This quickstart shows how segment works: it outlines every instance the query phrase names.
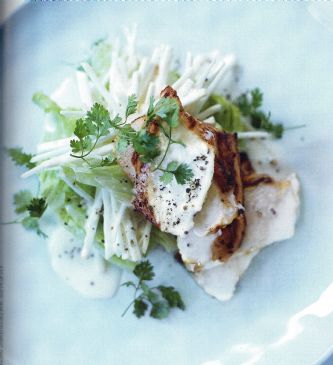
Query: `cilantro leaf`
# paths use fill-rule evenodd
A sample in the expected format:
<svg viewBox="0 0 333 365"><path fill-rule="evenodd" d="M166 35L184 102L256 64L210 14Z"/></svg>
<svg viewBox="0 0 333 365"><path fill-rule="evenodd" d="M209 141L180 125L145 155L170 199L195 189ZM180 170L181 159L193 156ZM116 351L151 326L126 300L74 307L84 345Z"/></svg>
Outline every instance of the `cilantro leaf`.
<svg viewBox="0 0 333 365"><path fill-rule="evenodd" d="M136 136L137 132L129 125L126 125L119 129L118 134L117 151L121 153L122 152L132 143Z"/></svg>
<svg viewBox="0 0 333 365"><path fill-rule="evenodd" d="M42 216L46 209L47 208L47 204L45 199L43 198L33 198L27 206L27 209L29 213L30 217L39 218Z"/></svg>
<svg viewBox="0 0 333 365"><path fill-rule="evenodd" d="M128 139L124 138L119 138L118 142L117 143L117 147L116 147L118 152L121 153L125 151L129 144L129 143Z"/></svg>
<svg viewBox="0 0 333 365"><path fill-rule="evenodd" d="M283 124L279 123L272 123L270 120L270 114L266 115L263 111L257 111L252 113L251 118L251 123L254 128L264 130L274 135L275 138L281 138L283 134L284 130Z"/></svg>
<svg viewBox="0 0 333 365"><path fill-rule="evenodd" d="M77 140L70 140L70 146L72 150L73 153L76 153L83 152L89 149L92 145L90 137L84 137L83 139Z"/></svg>
<svg viewBox="0 0 333 365"><path fill-rule="evenodd" d="M257 109L261 107L262 106L263 98L263 94L260 90L259 88L256 88L251 91L252 103L253 108Z"/></svg>
<svg viewBox="0 0 333 365"><path fill-rule="evenodd" d="M164 121L171 127L174 128L178 126L179 122L179 105L176 99L172 98L161 98L157 103L154 109L154 114L159 117Z"/></svg>
<svg viewBox="0 0 333 365"><path fill-rule="evenodd" d="M86 120L88 131L89 129L90 134L99 136L103 136L107 134L108 130L111 126L110 116L108 111L103 105L96 103L95 103L91 109L87 114Z"/></svg>
<svg viewBox="0 0 333 365"><path fill-rule="evenodd" d="M111 127L116 129L120 127L122 123L122 120L120 116L119 115L115 115L117 116L111 120L110 123Z"/></svg>
<svg viewBox="0 0 333 365"><path fill-rule="evenodd" d="M82 147L82 145L80 141L76 140L72 139L74 140L70 140L70 146L73 153L77 153L81 151Z"/></svg>
<svg viewBox="0 0 333 365"><path fill-rule="evenodd" d="M131 144L136 152L137 152L140 158L144 162L149 162L151 161L160 154L159 143L159 137L155 135L151 134L146 130L142 129L137 132L129 125L126 125L118 131L118 139L117 148L118 152L122 152Z"/></svg>
<svg viewBox="0 0 333 365"><path fill-rule="evenodd" d="M258 109L262 106L263 98L263 94L257 87L249 92L241 94L236 100L236 104L241 112L244 116L249 117L251 125L257 129L264 130L272 134L276 138L281 138L285 129L281 123L272 123L270 120L270 113L266 114L262 110Z"/></svg>
<svg viewBox="0 0 333 365"><path fill-rule="evenodd" d="M182 163L178 165L177 161L173 161L168 164L166 169L159 169L164 172L162 176L161 175L160 180L166 184L171 183L173 176L174 176L178 184L184 185L184 184L192 179L194 175L193 176L193 172L191 169L188 164Z"/></svg>
<svg viewBox="0 0 333 365"><path fill-rule="evenodd" d="M191 180L193 177L194 176L192 171L188 165L184 163L181 163L174 172L174 177L175 175L176 180L179 184L183 185L187 182Z"/></svg>
<svg viewBox="0 0 333 365"><path fill-rule="evenodd" d="M27 169L31 169L36 166L36 164L31 162L32 156L34 155L25 153L22 148L18 147L16 148L8 148L7 151L8 154L14 163L19 166L23 166L29 168Z"/></svg>
<svg viewBox="0 0 333 365"><path fill-rule="evenodd" d="M167 170L171 172L173 172L177 169L178 165L179 164L175 161L170 162L167 166Z"/></svg>
<svg viewBox="0 0 333 365"><path fill-rule="evenodd" d="M114 157L111 156L109 157L102 158L101 162L99 166L103 167L106 166L111 166L114 162Z"/></svg>
<svg viewBox="0 0 333 365"><path fill-rule="evenodd" d="M148 308L148 305L141 299L136 299L134 302L134 307L133 312L136 316L138 318L143 317L145 313Z"/></svg>
<svg viewBox="0 0 333 365"><path fill-rule="evenodd" d="M159 143L159 137L156 135L151 134L147 131L143 129L141 129L135 136L132 141L134 150L138 153L140 157L143 162L149 162L151 161L160 154Z"/></svg>
<svg viewBox="0 0 333 365"><path fill-rule="evenodd" d="M74 134L80 139L82 139L88 136L89 136L89 130L86 121L83 119L81 118L77 120L75 125Z"/></svg>
<svg viewBox="0 0 333 365"><path fill-rule="evenodd" d="M170 309L169 305L167 301L166 301L163 300L153 304L150 314L151 317L158 319L163 319L167 317L169 315Z"/></svg>
<svg viewBox="0 0 333 365"><path fill-rule="evenodd" d="M127 121L128 116L132 115L133 114L136 112L138 103L135 95L134 94L128 97L128 102L125 115Z"/></svg>
<svg viewBox="0 0 333 365"><path fill-rule="evenodd" d="M174 175L172 172L164 171L160 178L160 181L167 185L168 184L172 182Z"/></svg>
<svg viewBox="0 0 333 365"><path fill-rule="evenodd" d="M42 216L45 211L47 207L46 199L42 198L33 198L31 192L27 190L24 190L14 194L14 198L15 212L18 214L25 213L23 212L28 212L30 217L39 218Z"/></svg>
<svg viewBox="0 0 333 365"><path fill-rule="evenodd" d="M170 307L177 307L183 310L185 309L185 305L178 291L176 291L174 287L158 286L158 288L160 291L164 299L166 299Z"/></svg>
<svg viewBox="0 0 333 365"><path fill-rule="evenodd" d="M41 230L39 224L39 220L45 211L47 207L46 202L44 198L33 198L31 192L27 190L22 190L14 195L14 200L15 212L21 216L22 218L15 221L12 223L20 223L25 229L30 230L34 230L41 237L45 238L48 236L43 232ZM25 214L29 213L29 215Z"/></svg>
<svg viewBox="0 0 333 365"><path fill-rule="evenodd" d="M185 165L181 166L178 171L175 166L168 166L166 170L161 168L163 162L172 144L179 144L185 147L185 144L180 140L174 140L172 137L172 130L179 125L180 115L180 107L177 99L171 97L161 98L153 107L153 99L151 99L147 115L148 122L157 117L157 122L161 130L167 139L167 145L162 157L157 165L152 171L160 170L164 172L159 179L166 184L171 183L173 175L175 176L177 183L183 184L193 176L192 172L189 168L185 169ZM156 148L156 153L153 158L157 157L158 153ZM168 127L168 132L165 128L165 122ZM173 161L170 165L174 165Z"/></svg>
<svg viewBox="0 0 333 365"><path fill-rule="evenodd" d="M38 218L30 216L23 218L22 222L22 225L25 229L34 231L38 234L37 235L43 238L47 238L47 236L40 228L39 222Z"/></svg>
<svg viewBox="0 0 333 365"><path fill-rule="evenodd" d="M96 146L99 139L103 136L107 135L109 129L112 125L109 113L107 109L101 104L95 103L87 114L85 118L81 118L77 120L75 125L74 134L78 140L74 139L70 140L71 153L71 157L81 158L83 159L91 153ZM114 122L118 121L118 118L116 117Z"/></svg>
<svg viewBox="0 0 333 365"><path fill-rule="evenodd" d="M132 281L128 281L122 284L121 285L121 286L130 287L131 286L135 287L135 285Z"/></svg>
<svg viewBox="0 0 333 365"><path fill-rule="evenodd" d="M153 279L155 275L153 271L153 267L149 261L148 260L144 260L146 261L143 261L136 266L133 272L140 280L149 281Z"/></svg>
<svg viewBox="0 0 333 365"><path fill-rule="evenodd" d="M32 199L33 198L31 192L27 190L23 190L15 194L14 195L13 200L15 208L15 212L18 214L23 213L27 211L27 207L30 202Z"/></svg>
<svg viewBox="0 0 333 365"><path fill-rule="evenodd" d="M176 161L171 161L167 166L166 170L162 170L164 171L161 177L160 176L160 180L166 184L169 184L173 180L174 172L177 168L178 164Z"/></svg>
<svg viewBox="0 0 333 365"><path fill-rule="evenodd" d="M136 275L139 280L136 285L131 281L123 283L122 286L130 287L134 287L135 291L134 299L125 310L122 315L123 317L132 305L134 306L133 311L137 318L142 317L150 306L150 315L152 318L161 319L166 318L169 314L171 308L178 308L183 310L185 309L185 305L179 293L172 287L163 286L151 287L148 286L145 281L151 281L154 277L153 267L147 259L136 265L134 271L134 275ZM141 290L141 294L137 295L139 290Z"/></svg>
<svg viewBox="0 0 333 365"><path fill-rule="evenodd" d="M152 95L150 98L149 105L147 113L147 120L150 121L154 118L154 98Z"/></svg>
<svg viewBox="0 0 333 365"><path fill-rule="evenodd" d="M244 116L249 116L254 112L255 112L262 106L263 98L263 94L258 87L248 92L242 94L237 98L236 103L241 112Z"/></svg>

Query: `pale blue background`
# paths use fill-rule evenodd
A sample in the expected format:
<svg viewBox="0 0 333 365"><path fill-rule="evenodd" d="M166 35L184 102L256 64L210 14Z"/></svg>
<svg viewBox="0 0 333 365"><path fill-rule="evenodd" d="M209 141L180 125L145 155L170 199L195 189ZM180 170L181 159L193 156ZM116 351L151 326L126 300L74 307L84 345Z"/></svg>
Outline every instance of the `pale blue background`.
<svg viewBox="0 0 333 365"><path fill-rule="evenodd" d="M264 346L274 341L284 333L288 318L314 301L333 280L332 209L333 204L332 91L333 32L315 20L308 12L308 3L292 2L287 3L255 2L232 3L194 2L171 3L151 2L82 3L38 2L27 5L12 17L2 30L4 59L3 78L3 138L6 146L19 145L32 152L42 127L42 114L31 102L31 96L37 89L50 93L72 69L65 63L74 63L85 57L91 43L108 32L112 38L121 35L122 26L138 23L141 49L147 49L163 42L171 43L179 55L188 50L205 51L217 48L224 52L234 51L244 68L242 83L246 87L260 86L265 92L265 105L275 118L289 125L306 124L306 129L289 132L284 140L290 162L298 170L303 186L303 207L297 233L292 240L269 248L256 258L232 301L224 305L204 295L182 269L166 256L160 266L159 277L167 283L174 283L182 292L187 304L186 312L175 312L169 319L162 322L148 319L137 320L129 314L125 319L120 318L121 311L130 299L130 293L123 289L113 301L91 301L81 298L62 283L49 267L46 243L18 227L6 227L2 236L5 288L5 364L50 365L129 365L198 365L207 360L225 360L225 365L241 365L241 360L233 358L228 351L233 344L246 343ZM278 352L266 354L258 365L313 365L333 344L333 315L323 319L311 318L304 320L305 332ZM11 193L28 183L17 180L18 172L6 159L2 170L5 183L1 200L4 221L12 218Z"/></svg>

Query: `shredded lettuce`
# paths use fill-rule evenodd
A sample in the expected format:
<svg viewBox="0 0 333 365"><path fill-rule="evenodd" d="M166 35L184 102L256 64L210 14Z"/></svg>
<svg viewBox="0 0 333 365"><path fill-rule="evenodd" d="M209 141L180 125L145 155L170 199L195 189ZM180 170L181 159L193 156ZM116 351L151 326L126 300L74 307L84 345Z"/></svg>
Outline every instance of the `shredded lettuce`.
<svg viewBox="0 0 333 365"><path fill-rule="evenodd" d="M68 189L67 185L60 179L57 171L51 170L47 170L39 173L39 180L40 188L39 186L40 195L45 197L48 205L54 209L56 209L63 204L65 198L65 194Z"/></svg>
<svg viewBox="0 0 333 365"><path fill-rule="evenodd" d="M83 184L98 187L105 188L113 192L117 199L122 202L130 202L133 197L133 185L132 183L119 165L106 166L93 168L82 166L77 166L73 165L70 167L64 169L64 173L71 179Z"/></svg>
<svg viewBox="0 0 333 365"><path fill-rule="evenodd" d="M56 214L62 223L76 236L83 237L84 231L84 225L86 214L86 205L83 199L77 194L63 181L59 177L59 173L56 171L45 171L39 174L40 194L45 197L48 205ZM88 191L94 189L91 187L80 185Z"/></svg>
<svg viewBox="0 0 333 365"><path fill-rule="evenodd" d="M96 72L97 76L101 76L105 74L110 67L111 65L111 53L112 47L110 43L105 39L101 39L94 42L91 48L91 55L89 61L89 63L94 70Z"/></svg>
<svg viewBox="0 0 333 365"><path fill-rule="evenodd" d="M148 252L152 250L156 245L160 245L168 252L173 252L176 250L177 246L177 242L176 237L168 233L160 231L157 227L153 226L151 232Z"/></svg>
<svg viewBox="0 0 333 365"><path fill-rule="evenodd" d="M84 235L85 235L84 224L86 217L86 206L80 197L72 191L68 191L65 195L65 198L63 206L58 208L55 212L56 212L59 218L68 230L75 236L83 239Z"/></svg>
<svg viewBox="0 0 333 365"><path fill-rule="evenodd" d="M246 123L242 120L240 111L238 107L232 102L228 100L222 95L212 95L207 102L206 107L209 107L213 105L218 104L222 106L221 110L214 115L215 119L218 124L224 131L231 132L239 132L248 130Z"/></svg>
<svg viewBox="0 0 333 365"><path fill-rule="evenodd" d="M56 103L48 96L41 92L38 92L33 95L32 101L38 106L46 113L47 113L47 117L44 123L50 127L48 128L44 128L44 141L51 141L53 140L71 136L73 133L75 125L75 120L62 115L60 106Z"/></svg>
<svg viewBox="0 0 333 365"><path fill-rule="evenodd" d="M119 257L120 256L112 255L107 261L114 265L118 266L118 267L126 270L133 271L137 264L138 263L133 261ZM97 247L99 247L103 252L104 250L104 238L103 229L102 218L98 226L95 238L95 242L97 243Z"/></svg>
<svg viewBox="0 0 333 365"><path fill-rule="evenodd" d="M110 263L115 265L121 268L129 271L133 271L137 264L137 262L134 262L129 260L125 260L120 258L115 255L108 260Z"/></svg>
<svg viewBox="0 0 333 365"><path fill-rule="evenodd" d="M169 84L171 85L177 81L180 77L180 73L176 70L171 70L173 71L170 71L168 76L169 80Z"/></svg>

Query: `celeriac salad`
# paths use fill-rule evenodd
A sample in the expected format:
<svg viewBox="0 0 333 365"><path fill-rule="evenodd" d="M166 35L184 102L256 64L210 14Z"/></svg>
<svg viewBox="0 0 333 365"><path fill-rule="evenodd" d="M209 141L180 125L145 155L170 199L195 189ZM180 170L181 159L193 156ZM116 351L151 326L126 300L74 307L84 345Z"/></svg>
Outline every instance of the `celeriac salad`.
<svg viewBox="0 0 333 365"><path fill-rule="evenodd" d="M293 235L299 208L299 182L295 174L279 164L270 148L270 140L281 138L284 131L283 124L274 124L262 109L262 94L258 88L240 93L236 85L237 67L234 55L222 55L218 52L195 55L188 52L183 66L174 61L171 46L162 45L154 49L150 55L140 55L136 49L135 32L125 31L126 41L122 47L119 41L100 40L93 44L89 58L75 69L50 96L37 91L32 100L46 112L43 138L32 155L19 148L8 148L9 154L16 164L26 167L23 178L38 176L38 194L24 190L14 196L15 211L18 215L17 222L49 240L52 267L65 281L83 295L94 298L113 297L120 285L122 270L131 270L136 279L121 285L134 288L135 298L126 310L132 306L134 315L141 317L147 312L154 318L165 318L172 308L185 309L185 304L179 292L171 286L148 287L155 274L148 255L159 245L175 256L207 293L222 301L230 299L237 283L255 255L266 245L289 238ZM57 222L51 234L42 222L47 214L55 217Z"/></svg>

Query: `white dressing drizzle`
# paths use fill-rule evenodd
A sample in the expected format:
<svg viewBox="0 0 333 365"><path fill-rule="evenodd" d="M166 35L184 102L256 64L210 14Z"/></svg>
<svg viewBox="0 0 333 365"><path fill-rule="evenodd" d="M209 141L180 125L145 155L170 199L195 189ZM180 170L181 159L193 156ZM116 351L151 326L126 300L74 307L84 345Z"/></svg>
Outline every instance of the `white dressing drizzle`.
<svg viewBox="0 0 333 365"><path fill-rule="evenodd" d="M75 290L84 296L91 298L108 298L113 296L118 289L122 270L115 266L111 266L106 260L104 260L99 252L96 248L91 248L89 255L85 258L81 257L82 242L70 234L65 228L61 227L56 230L50 238L49 247L52 268L63 280Z"/></svg>

